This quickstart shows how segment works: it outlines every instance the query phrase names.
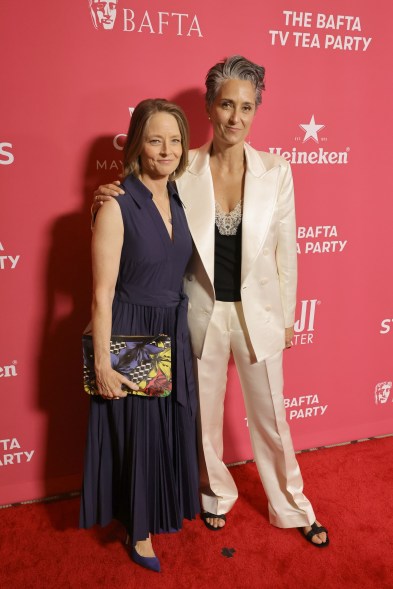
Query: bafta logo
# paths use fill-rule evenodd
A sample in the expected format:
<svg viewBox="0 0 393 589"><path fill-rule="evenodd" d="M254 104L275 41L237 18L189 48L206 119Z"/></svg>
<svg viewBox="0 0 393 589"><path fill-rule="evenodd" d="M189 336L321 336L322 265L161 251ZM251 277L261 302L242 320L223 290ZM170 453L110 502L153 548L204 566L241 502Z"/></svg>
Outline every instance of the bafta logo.
<svg viewBox="0 0 393 589"><path fill-rule="evenodd" d="M93 22L95 28L101 30L109 30L113 29L116 18L117 10L118 0L89 0L90 10Z"/></svg>
<svg viewBox="0 0 393 589"><path fill-rule="evenodd" d="M388 400L390 395L392 385L392 381L386 381L384 382L378 383L375 388L374 395L375 393L375 403L378 404L383 404L387 403Z"/></svg>

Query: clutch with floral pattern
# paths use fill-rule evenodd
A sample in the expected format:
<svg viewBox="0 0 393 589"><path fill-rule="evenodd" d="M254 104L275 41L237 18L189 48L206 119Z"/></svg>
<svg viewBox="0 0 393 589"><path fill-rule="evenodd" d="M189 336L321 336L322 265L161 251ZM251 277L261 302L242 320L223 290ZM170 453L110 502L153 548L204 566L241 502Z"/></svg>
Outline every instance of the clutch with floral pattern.
<svg viewBox="0 0 393 589"><path fill-rule="evenodd" d="M172 386L171 351L171 340L169 336L161 334L157 336L111 336L110 347L111 366L115 370L139 386L141 390L135 391L125 385L121 388L129 394L147 397L165 397L171 394ZM84 334L82 338L83 348L84 368L83 375L85 392L92 395L98 394L94 366L94 353L92 336Z"/></svg>

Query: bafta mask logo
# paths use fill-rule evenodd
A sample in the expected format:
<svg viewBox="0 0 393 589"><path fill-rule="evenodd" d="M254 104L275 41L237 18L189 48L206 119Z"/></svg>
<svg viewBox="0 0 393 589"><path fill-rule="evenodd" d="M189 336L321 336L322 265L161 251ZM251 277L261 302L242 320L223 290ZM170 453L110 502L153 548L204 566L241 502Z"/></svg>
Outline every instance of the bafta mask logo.
<svg viewBox="0 0 393 589"><path fill-rule="evenodd" d="M378 383L375 388L375 403L378 404L386 404L389 398L392 386L392 381L386 381L384 382Z"/></svg>
<svg viewBox="0 0 393 589"><path fill-rule="evenodd" d="M89 0L90 9L93 22L95 28L101 30L109 30L113 29L116 17L117 10L118 0Z"/></svg>

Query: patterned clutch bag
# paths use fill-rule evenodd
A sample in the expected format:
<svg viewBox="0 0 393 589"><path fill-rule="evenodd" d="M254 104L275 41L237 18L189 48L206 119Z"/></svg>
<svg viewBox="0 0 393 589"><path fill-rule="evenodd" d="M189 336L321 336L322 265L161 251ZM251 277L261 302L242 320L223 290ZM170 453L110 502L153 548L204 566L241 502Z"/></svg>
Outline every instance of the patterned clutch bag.
<svg viewBox="0 0 393 589"><path fill-rule="evenodd" d="M169 336L161 334L157 336L111 336L110 347L111 366L115 370L139 386L141 390L135 391L125 385L121 388L129 394L147 397L165 397L171 394L172 386L171 351L171 341ZM84 390L89 394L94 395L98 394L94 366L94 353L92 336L84 334L82 338L84 365Z"/></svg>

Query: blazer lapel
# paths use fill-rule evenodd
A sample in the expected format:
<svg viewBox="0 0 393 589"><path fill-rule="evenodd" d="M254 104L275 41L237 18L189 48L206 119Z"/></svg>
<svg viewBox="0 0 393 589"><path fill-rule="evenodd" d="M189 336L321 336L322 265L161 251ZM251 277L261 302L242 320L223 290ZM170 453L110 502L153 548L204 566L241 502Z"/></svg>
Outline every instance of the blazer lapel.
<svg viewBox="0 0 393 589"><path fill-rule="evenodd" d="M245 151L247 166L245 181L242 226L242 260L241 283L245 280L266 239L276 204L280 165L267 170L258 152L246 144ZM176 181L180 197L185 206L185 212L191 234L196 248L207 273L212 284L214 283L214 263L215 207L213 182L209 166L211 142L199 148L190 152L190 163L186 171L181 178Z"/></svg>
<svg viewBox="0 0 393 589"><path fill-rule="evenodd" d="M185 207L185 212L191 234L196 248L210 280L213 285L214 278L214 242L215 208L213 183L209 165L211 142L190 153L190 163L185 173L176 182L179 191L179 195Z"/></svg>
<svg viewBox="0 0 393 589"><path fill-rule="evenodd" d="M276 203L277 197L277 188L280 170L280 166L276 166L267 171L258 153L246 144L245 149L247 164L244 193L242 225L242 260L241 283L245 281L265 241L270 226Z"/></svg>

